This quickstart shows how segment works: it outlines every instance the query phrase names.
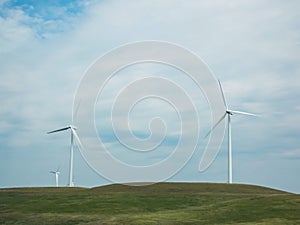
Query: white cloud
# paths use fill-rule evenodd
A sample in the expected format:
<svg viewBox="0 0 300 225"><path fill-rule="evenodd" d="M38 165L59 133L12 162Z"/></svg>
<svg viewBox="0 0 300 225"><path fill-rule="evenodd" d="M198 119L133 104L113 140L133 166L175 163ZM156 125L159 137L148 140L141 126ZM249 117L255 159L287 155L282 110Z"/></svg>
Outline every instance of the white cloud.
<svg viewBox="0 0 300 225"><path fill-rule="evenodd" d="M289 157L296 158L300 158L300 150L298 149L296 150L294 150L285 152L285 154L284 155Z"/></svg>
<svg viewBox="0 0 300 225"><path fill-rule="evenodd" d="M22 45L27 44L31 41L33 41L34 33L34 32L31 28L24 24L25 22L29 20L29 17L21 10L11 10L8 15L7 18L0 17L0 31L1 35L0 42L1 50L0 48L0 53L7 53L12 51Z"/></svg>
<svg viewBox="0 0 300 225"><path fill-rule="evenodd" d="M295 149L291 150L283 150L282 152L275 154L273 154L273 155L285 158L297 160L300 158L300 149Z"/></svg>

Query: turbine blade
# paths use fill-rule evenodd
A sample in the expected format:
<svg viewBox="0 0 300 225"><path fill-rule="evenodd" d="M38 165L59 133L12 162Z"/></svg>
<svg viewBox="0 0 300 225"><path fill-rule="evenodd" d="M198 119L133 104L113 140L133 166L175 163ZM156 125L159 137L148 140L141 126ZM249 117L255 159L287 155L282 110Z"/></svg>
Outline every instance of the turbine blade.
<svg viewBox="0 0 300 225"><path fill-rule="evenodd" d="M218 80L219 85L223 100L224 104L226 108L227 110L228 108L225 97L222 86L220 80Z"/></svg>
<svg viewBox="0 0 300 225"><path fill-rule="evenodd" d="M73 111L73 120L77 118L78 111L81 103L81 99L80 99L77 104L76 107L75 111ZM73 108L74 110L74 107Z"/></svg>
<svg viewBox="0 0 300 225"><path fill-rule="evenodd" d="M209 137L209 135L221 122L225 117L227 113L224 113L224 114L218 121L211 129L206 135L204 138L206 138L208 135Z"/></svg>
<svg viewBox="0 0 300 225"><path fill-rule="evenodd" d="M259 115L251 113L240 111L231 111L232 113L237 114L245 115L259 117Z"/></svg>
<svg viewBox="0 0 300 225"><path fill-rule="evenodd" d="M49 172L55 174L57 172L53 171L51 171Z"/></svg>
<svg viewBox="0 0 300 225"><path fill-rule="evenodd" d="M75 141L76 141L79 148L82 148L82 144L75 129L72 127L71 126L71 131L72 131L74 138L75 136Z"/></svg>
<svg viewBox="0 0 300 225"><path fill-rule="evenodd" d="M67 127L55 130L48 132L46 133L49 134L54 133L62 131L67 130L71 128L70 126Z"/></svg>

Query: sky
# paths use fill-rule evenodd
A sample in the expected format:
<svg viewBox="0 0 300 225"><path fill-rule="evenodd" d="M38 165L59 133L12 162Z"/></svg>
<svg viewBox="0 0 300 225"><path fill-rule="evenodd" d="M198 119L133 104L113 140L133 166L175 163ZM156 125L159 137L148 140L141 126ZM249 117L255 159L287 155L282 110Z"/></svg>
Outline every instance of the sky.
<svg viewBox="0 0 300 225"><path fill-rule="evenodd" d="M82 78L87 70L99 57L121 45L128 43L147 40L157 40L176 44L190 50L204 61L216 77L221 80L228 105L232 109L258 113L262 117L254 118L235 115L232 119L233 157L233 182L251 184L275 188L300 194L300 124L300 2L296 0L283 1L271 0L249 0L181 1L177 0L153 1L101 1L93 0L71 1L20 1L0 0L0 187L51 186L55 184L55 177L48 172L59 168L61 172L59 183L64 187L68 182L69 149L70 135L69 131L47 136L46 132L72 123L72 112L74 96ZM173 79L189 92L196 105L202 127L200 137L209 130L209 109L202 92L175 70L161 65L142 64L125 70L116 75L105 88L102 96L95 106L97 130L111 153L129 163L144 165L155 162L170 153L178 141L178 136L168 135L157 154L138 160L129 153L119 150L124 148L117 140L109 123L109 106L114 100L113 96L127 84L148 73ZM207 140L199 138L199 147L185 166L167 181L210 182L227 182L227 138L223 140L219 153L211 166L205 172L199 172L199 163ZM156 99L147 99L132 110L132 131L139 138L148 137L147 123L155 116L163 117L169 132L174 134L179 128L178 116L170 105ZM74 182L76 186L93 187L112 182L98 174L86 163L79 150L75 148L74 159ZM118 119L122 120L128 116L120 113ZM188 116L189 109L180 113Z"/></svg>

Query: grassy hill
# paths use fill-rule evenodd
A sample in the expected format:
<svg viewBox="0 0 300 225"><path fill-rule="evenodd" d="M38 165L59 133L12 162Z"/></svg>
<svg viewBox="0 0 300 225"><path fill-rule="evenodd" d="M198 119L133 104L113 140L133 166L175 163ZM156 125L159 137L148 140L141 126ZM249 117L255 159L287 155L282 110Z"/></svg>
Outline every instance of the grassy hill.
<svg viewBox="0 0 300 225"><path fill-rule="evenodd" d="M257 186L235 184L231 185L225 184L197 183L160 183L152 185L139 187L118 185L111 185L89 189L83 188L24 188L0 189L0 224L265 224L300 224L300 195L293 194Z"/></svg>

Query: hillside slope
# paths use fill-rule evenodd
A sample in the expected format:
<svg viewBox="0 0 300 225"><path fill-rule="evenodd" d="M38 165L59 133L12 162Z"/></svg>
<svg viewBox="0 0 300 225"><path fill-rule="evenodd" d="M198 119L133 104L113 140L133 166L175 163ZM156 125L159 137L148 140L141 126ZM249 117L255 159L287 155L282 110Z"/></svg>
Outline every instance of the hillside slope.
<svg viewBox="0 0 300 225"><path fill-rule="evenodd" d="M160 183L152 185L139 187L119 185L111 185L89 189L81 188L34 188L0 189L0 224L300 224L300 195L292 194L267 188L249 185L234 184L188 183Z"/></svg>

